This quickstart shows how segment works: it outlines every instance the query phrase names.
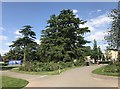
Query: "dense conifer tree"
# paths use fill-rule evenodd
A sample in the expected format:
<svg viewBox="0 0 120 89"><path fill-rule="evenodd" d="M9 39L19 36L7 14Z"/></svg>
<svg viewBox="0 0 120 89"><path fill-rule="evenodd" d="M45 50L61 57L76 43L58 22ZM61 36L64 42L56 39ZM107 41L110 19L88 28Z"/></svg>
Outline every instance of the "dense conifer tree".
<svg viewBox="0 0 120 89"><path fill-rule="evenodd" d="M72 10L68 10L70 9L66 10L62 10L59 15L54 15L50 16L50 20L47 21L47 25L45 30L42 30L41 43L40 47L38 53L39 51L40 56L42 61L52 61L56 62L61 61L68 62L73 61L73 60L82 58L85 50L87 48L84 45L89 42L85 40L83 36L86 33L91 31L87 29L89 28L87 27L82 28L81 29L80 24L84 25L87 22L82 20L81 20L74 15Z"/></svg>

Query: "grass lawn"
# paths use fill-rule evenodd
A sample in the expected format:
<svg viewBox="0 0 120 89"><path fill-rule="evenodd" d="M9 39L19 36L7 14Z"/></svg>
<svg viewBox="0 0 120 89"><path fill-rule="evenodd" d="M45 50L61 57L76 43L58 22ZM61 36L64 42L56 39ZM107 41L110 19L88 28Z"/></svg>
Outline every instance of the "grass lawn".
<svg viewBox="0 0 120 89"><path fill-rule="evenodd" d="M120 76L120 73L119 73L116 71L118 66L112 65L107 65L96 69L92 71L92 73L97 74L109 76Z"/></svg>
<svg viewBox="0 0 120 89"><path fill-rule="evenodd" d="M2 76L2 89L20 89L24 87L28 84L28 81L20 79L8 77L6 76Z"/></svg>

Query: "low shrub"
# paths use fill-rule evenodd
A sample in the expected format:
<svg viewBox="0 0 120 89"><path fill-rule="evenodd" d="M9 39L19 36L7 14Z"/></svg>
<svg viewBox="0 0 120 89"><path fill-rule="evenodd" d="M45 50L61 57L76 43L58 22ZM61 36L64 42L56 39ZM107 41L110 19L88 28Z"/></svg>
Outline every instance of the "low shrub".
<svg viewBox="0 0 120 89"><path fill-rule="evenodd" d="M111 64L105 67L104 72L116 73L120 73L120 62L116 62L116 63Z"/></svg>
<svg viewBox="0 0 120 89"><path fill-rule="evenodd" d="M22 66L18 69L20 70L25 71L42 72L40 71L54 71L59 69L60 68L61 69L68 68L76 66L81 66L82 63L76 62L58 62L60 63L51 62L43 63L38 61L35 61L31 62L26 62L28 63L24 66Z"/></svg>
<svg viewBox="0 0 120 89"><path fill-rule="evenodd" d="M74 61L74 66L80 66L85 65L85 62L84 62L80 60L79 60L75 62Z"/></svg>
<svg viewBox="0 0 120 89"><path fill-rule="evenodd" d="M100 74L98 73L103 74L108 73L106 74L113 73L120 73L120 62L115 62L117 63L110 64L106 66L99 68L93 71L94 72Z"/></svg>

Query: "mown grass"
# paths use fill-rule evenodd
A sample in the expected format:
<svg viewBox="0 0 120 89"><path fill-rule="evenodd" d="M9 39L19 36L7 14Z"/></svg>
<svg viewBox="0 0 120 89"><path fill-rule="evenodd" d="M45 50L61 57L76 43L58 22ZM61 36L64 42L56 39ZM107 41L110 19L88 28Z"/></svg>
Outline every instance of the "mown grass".
<svg viewBox="0 0 120 89"><path fill-rule="evenodd" d="M96 69L92 71L92 73L97 74L109 76L116 76L120 77L120 73L119 68L120 68L118 64L116 65L117 64L113 64L111 65L107 65Z"/></svg>
<svg viewBox="0 0 120 89"><path fill-rule="evenodd" d="M2 76L2 89L20 89L24 87L28 84L28 81L21 79L13 78L6 76Z"/></svg>

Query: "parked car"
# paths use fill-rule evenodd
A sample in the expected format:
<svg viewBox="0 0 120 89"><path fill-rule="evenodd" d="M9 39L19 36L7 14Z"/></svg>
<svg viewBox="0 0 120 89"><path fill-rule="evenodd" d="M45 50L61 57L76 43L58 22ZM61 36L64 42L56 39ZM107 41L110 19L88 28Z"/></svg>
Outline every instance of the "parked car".
<svg viewBox="0 0 120 89"><path fill-rule="evenodd" d="M21 60L11 60L7 63L10 65L21 64L22 63Z"/></svg>

